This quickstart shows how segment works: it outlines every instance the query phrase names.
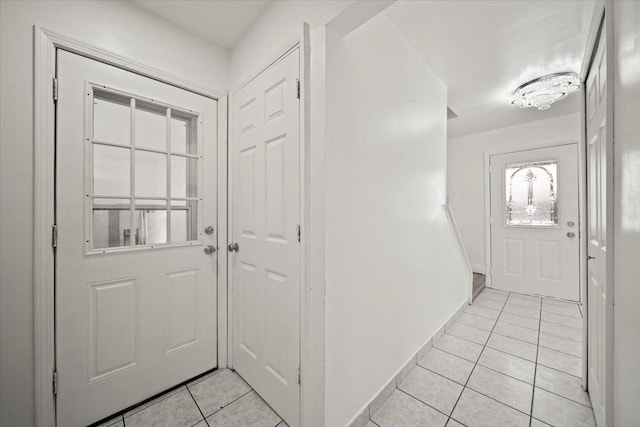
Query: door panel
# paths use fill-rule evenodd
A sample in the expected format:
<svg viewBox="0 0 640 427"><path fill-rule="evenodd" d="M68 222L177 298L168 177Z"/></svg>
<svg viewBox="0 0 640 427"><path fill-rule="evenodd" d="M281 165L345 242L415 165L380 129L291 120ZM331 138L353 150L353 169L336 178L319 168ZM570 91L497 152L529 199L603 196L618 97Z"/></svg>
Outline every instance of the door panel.
<svg viewBox="0 0 640 427"><path fill-rule="evenodd" d="M522 293L535 294L578 301L579 297L579 242L577 148L575 144L496 155L490 157L491 179L491 274L493 287Z"/></svg>
<svg viewBox="0 0 640 427"><path fill-rule="evenodd" d="M606 278L606 260L607 254L606 231L606 207L607 203L606 180L607 143L606 138L606 47L601 36L587 79L588 112L587 117L587 166L588 230L589 234L588 249L589 260L587 265L588 289L588 323L587 366L588 388L597 423L601 426L606 425L606 394L604 388L606 381L606 350L608 346L606 339L608 305L612 303L608 301ZM602 35L606 31L603 26Z"/></svg>
<svg viewBox="0 0 640 427"><path fill-rule="evenodd" d="M217 245L216 236L202 233L204 226L216 224L217 105L216 101L71 53L60 51L58 55L59 98L57 106L56 165L56 211L58 231L58 245L56 251L56 360L59 383L56 408L58 425L71 427L91 424L217 366L216 318L216 254L204 255L203 245Z"/></svg>
<svg viewBox="0 0 640 427"><path fill-rule="evenodd" d="M232 241L239 244L239 250L232 256L233 270L232 288L233 296L233 364L237 371L290 426L297 426L300 422L300 389L298 375L300 352L299 321L300 251L298 237L300 194L299 102L296 95L299 72L299 52L297 48L233 95L232 120Z"/></svg>

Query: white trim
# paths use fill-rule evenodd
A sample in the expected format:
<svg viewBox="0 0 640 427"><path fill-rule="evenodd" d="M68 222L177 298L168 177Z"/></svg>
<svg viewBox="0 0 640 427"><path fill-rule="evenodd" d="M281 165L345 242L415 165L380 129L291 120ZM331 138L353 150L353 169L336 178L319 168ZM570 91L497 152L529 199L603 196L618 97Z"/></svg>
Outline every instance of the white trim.
<svg viewBox="0 0 640 427"><path fill-rule="evenodd" d="M55 426L55 406L52 385L52 377L55 365L54 334L54 254L51 242L51 234L55 216L54 203L54 140L55 110L53 100L53 80L56 68L55 48L53 43L43 31L34 26L34 216L34 319L35 339L34 343L35 361L35 425L42 427Z"/></svg>
<svg viewBox="0 0 640 427"><path fill-rule="evenodd" d="M227 94L223 92L209 87L146 65L115 53L68 37L52 31L40 28L36 26L36 31L43 34L48 41L54 48L58 48L126 70L194 93L218 100Z"/></svg>
<svg viewBox="0 0 640 427"><path fill-rule="evenodd" d="M469 289L469 297L468 301L470 305L473 299L473 270L468 256L453 213L450 205L447 202L444 206L445 211L449 224L454 235L460 251L466 265L468 274L468 279L470 284Z"/></svg>
<svg viewBox="0 0 640 427"><path fill-rule="evenodd" d="M228 97L224 96L218 100L218 121L217 125L218 135L217 141L218 145L217 166L218 177L217 206L217 232L218 292L217 342L218 350L218 369L226 368L228 364L228 356L230 345L228 339L229 322L228 311L229 304L228 257L227 245L228 241L227 217L228 195L228 187L227 183L228 173Z"/></svg>
<svg viewBox="0 0 640 427"><path fill-rule="evenodd" d="M233 150L231 148L233 141L233 107L234 97L231 91L228 96L228 111L227 160L227 202L226 206L227 228L226 232L227 236L226 243L221 250L227 252L227 297L228 301L227 312L227 344L227 365L231 370L234 367L233 362L233 287L233 263L234 257L228 255L228 244L232 243L233 235L233 202L232 198L233 194L232 157Z"/></svg>
<svg viewBox="0 0 640 427"><path fill-rule="evenodd" d="M581 383L584 390L588 389L588 310L588 263L586 262L588 254L587 207L587 188L586 125L587 121L586 114L587 90L581 90L580 121L580 141L578 148L579 174L579 192L584 196L579 199L580 206L579 219L579 236L586 236L580 240L580 260L579 264L580 270L580 285L581 283L580 297L582 304L582 334L583 338L582 343L582 374ZM586 77L581 80L582 87L586 88Z"/></svg>
<svg viewBox="0 0 640 427"><path fill-rule="evenodd" d="M604 383L605 415L605 425L600 427L614 426L613 382L614 378L614 360L613 356L615 283L614 272L614 190L614 138L615 118L614 114L615 76L617 69L615 65L613 0L606 0L604 17L606 52L607 79L606 118L606 240L607 251L606 260L606 277L605 281L607 306L606 307L605 350L605 379Z"/></svg>
<svg viewBox="0 0 640 427"><path fill-rule="evenodd" d="M253 74L240 84L236 87L231 90L230 89L230 93L235 93L237 92L252 81L261 74L269 69L275 65L296 49L300 47L301 43L299 39L291 45L280 55L276 59L270 60L266 64L259 68L259 71Z"/></svg>
<svg viewBox="0 0 640 427"><path fill-rule="evenodd" d="M584 88L590 66L596 50L598 38L602 21L603 21L605 9L605 4L604 0L597 0L595 3L592 15L584 53L583 56L582 64L579 76Z"/></svg>
<svg viewBox="0 0 640 427"><path fill-rule="evenodd" d="M491 261L491 207L490 203L491 197L490 160L491 153L484 152L484 193L485 201L484 199L485 215L485 286L489 288L493 286L492 278Z"/></svg>
<svg viewBox="0 0 640 427"><path fill-rule="evenodd" d="M486 267L485 265L477 264L472 264L472 270L473 272L486 275Z"/></svg>
<svg viewBox="0 0 640 427"><path fill-rule="evenodd" d="M51 245L51 233L55 216L54 201L55 109L53 99L53 80L56 75L56 49L62 49L216 100L223 100L218 104L219 124L226 121L226 109L220 108L224 101L224 93L170 74L116 54L39 27L34 25L34 190L34 271L34 323L35 339L34 343L35 365L35 424L40 427L52 427L56 425L54 397L52 391L52 376L55 365L55 349L54 252ZM219 180L218 185L219 202L226 202L226 188L222 188ZM225 219L218 211L218 230L224 229L220 221ZM218 283L224 283L220 275L225 269L218 268ZM227 344L218 342L218 349L224 352ZM219 299L219 305L226 304L226 299Z"/></svg>

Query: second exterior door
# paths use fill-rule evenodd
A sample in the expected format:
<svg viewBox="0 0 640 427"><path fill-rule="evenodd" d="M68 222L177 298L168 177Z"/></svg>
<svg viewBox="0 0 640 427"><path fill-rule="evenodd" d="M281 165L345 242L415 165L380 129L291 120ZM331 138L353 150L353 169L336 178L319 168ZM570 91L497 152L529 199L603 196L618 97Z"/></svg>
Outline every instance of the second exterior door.
<svg viewBox="0 0 640 427"><path fill-rule="evenodd" d="M517 292L579 301L579 217L577 144L557 146L490 156L491 240L491 280L494 288Z"/></svg>

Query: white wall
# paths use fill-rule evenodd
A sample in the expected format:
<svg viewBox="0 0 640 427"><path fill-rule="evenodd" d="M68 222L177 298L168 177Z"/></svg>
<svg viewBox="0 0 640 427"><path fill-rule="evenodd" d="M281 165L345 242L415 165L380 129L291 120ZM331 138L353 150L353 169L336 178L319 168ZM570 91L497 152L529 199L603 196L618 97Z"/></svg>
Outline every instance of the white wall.
<svg viewBox="0 0 640 427"><path fill-rule="evenodd" d="M326 402L325 426L343 426L356 416L380 390L467 298L469 285L464 262L458 250L443 209L446 193L446 88L383 12L342 39L335 34L327 34L325 174L326 196Z"/></svg>
<svg viewBox="0 0 640 427"><path fill-rule="evenodd" d="M448 139L447 179L448 199L455 217L469 258L475 272L485 273L485 222L484 153L513 151L557 143L580 142L580 116L577 112L573 114L475 134ZM579 111L580 96L575 95L561 102L575 102L575 111Z"/></svg>
<svg viewBox="0 0 640 427"><path fill-rule="evenodd" d="M228 77L228 53L222 49L148 14L129 2L85 1L56 2L52 1L1 1L0 7L0 218L0 378L0 426L30 426L34 424L33 295L32 255L33 185L33 24L136 60L145 64L222 91L226 90Z"/></svg>
<svg viewBox="0 0 640 427"><path fill-rule="evenodd" d="M303 22L307 22L313 30L327 23L354 2L354 0L317 0L311 1L289 0L276 0L271 3L252 27L231 50L230 88L234 89L267 66L300 40Z"/></svg>
<svg viewBox="0 0 640 427"><path fill-rule="evenodd" d="M640 76L640 3L631 1L607 2L607 13L613 7L614 63L614 209L614 274L614 376L613 386L614 426L637 425L640 415L640 335L638 329L640 322L640 265L638 255L640 248Z"/></svg>

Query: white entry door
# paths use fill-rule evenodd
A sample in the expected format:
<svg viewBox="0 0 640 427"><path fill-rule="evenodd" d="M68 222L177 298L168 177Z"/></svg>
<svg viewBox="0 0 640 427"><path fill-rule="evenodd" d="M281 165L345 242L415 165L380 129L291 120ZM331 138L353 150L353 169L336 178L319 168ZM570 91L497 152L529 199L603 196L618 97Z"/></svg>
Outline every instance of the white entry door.
<svg viewBox="0 0 640 427"><path fill-rule="evenodd" d="M491 270L492 286L498 289L579 301L579 249L577 144L559 146L490 156L491 188Z"/></svg>
<svg viewBox="0 0 640 427"><path fill-rule="evenodd" d="M216 247L216 233L204 233L204 227L216 225L216 188L217 102L157 81L61 50L58 54L59 97L57 105L56 170L56 209L58 236L56 255L56 361L58 377L57 424L66 427L86 426L217 366L216 317L216 253L204 254L204 248Z"/></svg>
<svg viewBox="0 0 640 427"><path fill-rule="evenodd" d="M232 288L233 366L237 371L290 426L300 425L300 398L299 373L300 347L299 327L300 247L299 239L300 209L300 172L299 101L297 97L297 81L299 74L299 50L296 49L257 77L232 96L232 234Z"/></svg>
<svg viewBox="0 0 640 427"><path fill-rule="evenodd" d="M599 426L606 426L606 396L605 389L607 354L607 322L609 306L606 277L607 237L606 220L607 192L606 175L607 171L606 110L606 49L603 36L601 36L592 65L589 71L586 87L587 150L588 250L589 260L587 264L588 334L587 372L589 392L595 417ZM602 35L606 31L603 26Z"/></svg>

